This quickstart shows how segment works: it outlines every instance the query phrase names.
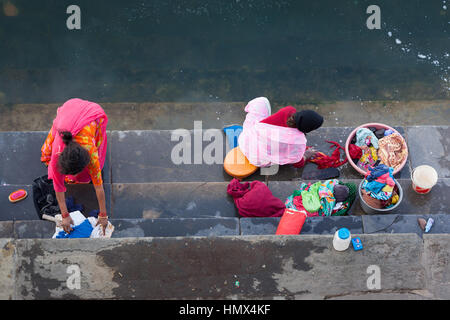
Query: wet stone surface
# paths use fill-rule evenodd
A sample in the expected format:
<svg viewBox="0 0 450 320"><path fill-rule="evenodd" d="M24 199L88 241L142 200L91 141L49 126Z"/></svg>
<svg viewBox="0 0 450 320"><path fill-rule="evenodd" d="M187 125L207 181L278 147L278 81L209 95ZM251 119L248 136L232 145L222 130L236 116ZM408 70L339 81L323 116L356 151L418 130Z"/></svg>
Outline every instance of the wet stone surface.
<svg viewBox="0 0 450 320"><path fill-rule="evenodd" d="M224 182L210 182L206 183L194 182L189 182L183 183L158 183L136 184L113 184L113 196L114 200L112 205L114 218L170 218L177 217L181 218L232 217L237 217L237 212L233 200L226 192L228 183Z"/></svg>
<svg viewBox="0 0 450 320"><path fill-rule="evenodd" d="M450 127L446 126L438 127L408 127L407 130L409 151L411 156L411 165L412 169L424 164L432 166L437 171L439 178L450 178Z"/></svg>
<svg viewBox="0 0 450 320"><path fill-rule="evenodd" d="M239 218L186 218L170 219L160 218L158 219L112 219L111 222L114 225L115 229L112 238L136 237L167 237L202 236L222 236L239 235Z"/></svg>
<svg viewBox="0 0 450 320"><path fill-rule="evenodd" d="M186 135L181 138L175 134L172 142L172 131L165 130L161 131L134 131L112 132L111 139L113 144L112 151L112 175L114 183L176 182L190 182L195 181L206 182L229 181L233 179L223 170L223 160L226 154L227 145L224 134L220 130L216 130L218 142L217 152L208 153L206 148L211 142L203 141L202 132L185 131ZM208 163L204 154L211 154L215 157ZM257 173L247 179L263 179ZM177 149L177 145L181 148L182 142L187 147L183 150Z"/></svg>
<svg viewBox="0 0 450 320"><path fill-rule="evenodd" d="M367 215L362 217L364 228L364 233L415 233L422 237L425 234L431 234L450 233L450 214L433 214L411 215L389 214L387 215ZM427 221L431 217L434 221L433 225L428 233L426 233L420 228L417 219L422 218Z"/></svg>
<svg viewBox="0 0 450 320"><path fill-rule="evenodd" d="M339 229L344 227L349 229L352 234L359 234L363 233L363 225L361 217L349 216L344 216L342 217L313 217L307 218L301 230L300 234L334 234ZM281 218L240 218L241 226L241 235L266 235L275 234Z"/></svg>

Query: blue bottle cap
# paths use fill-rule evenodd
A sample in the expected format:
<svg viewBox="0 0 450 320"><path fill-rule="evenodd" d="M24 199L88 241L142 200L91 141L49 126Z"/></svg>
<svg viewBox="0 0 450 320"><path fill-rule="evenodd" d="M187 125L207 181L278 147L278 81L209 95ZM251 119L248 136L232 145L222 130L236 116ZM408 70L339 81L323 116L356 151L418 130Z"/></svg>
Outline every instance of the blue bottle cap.
<svg viewBox="0 0 450 320"><path fill-rule="evenodd" d="M341 228L340 230L339 228L338 235L340 239L346 239L350 237L350 231L346 228Z"/></svg>

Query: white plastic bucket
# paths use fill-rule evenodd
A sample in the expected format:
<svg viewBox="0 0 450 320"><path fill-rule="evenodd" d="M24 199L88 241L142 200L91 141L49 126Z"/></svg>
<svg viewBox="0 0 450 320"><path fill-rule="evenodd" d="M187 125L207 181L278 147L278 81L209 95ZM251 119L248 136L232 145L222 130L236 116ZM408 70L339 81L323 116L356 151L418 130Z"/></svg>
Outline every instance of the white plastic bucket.
<svg viewBox="0 0 450 320"><path fill-rule="evenodd" d="M415 191L420 194L426 194L430 192L433 186L437 183L438 179L438 175L435 169L428 165L422 165L417 167L413 170L411 174L412 186Z"/></svg>
<svg viewBox="0 0 450 320"><path fill-rule="evenodd" d="M349 247L351 239L351 235L349 230L346 228L342 228L338 230L335 233L333 240L333 246L335 250L340 251L345 251Z"/></svg>

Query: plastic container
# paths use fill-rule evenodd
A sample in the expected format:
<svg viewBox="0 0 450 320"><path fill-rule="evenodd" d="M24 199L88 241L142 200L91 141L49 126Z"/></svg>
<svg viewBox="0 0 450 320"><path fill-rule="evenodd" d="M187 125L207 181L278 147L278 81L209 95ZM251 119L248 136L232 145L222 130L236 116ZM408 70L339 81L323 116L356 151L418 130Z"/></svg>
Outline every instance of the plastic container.
<svg viewBox="0 0 450 320"><path fill-rule="evenodd" d="M237 147L229 151L224 160L224 169L226 173L240 180L245 178L251 175L257 171L259 168L251 164L242 152L239 147Z"/></svg>
<svg viewBox="0 0 450 320"><path fill-rule="evenodd" d="M27 196L27 191L23 189L19 189L11 193L8 198L10 202L14 203L22 200L26 198Z"/></svg>
<svg viewBox="0 0 450 320"><path fill-rule="evenodd" d="M421 165L413 170L411 173L411 177L413 190L420 194L426 194L430 192L433 186L437 183L438 179L438 175L435 169L428 165Z"/></svg>
<svg viewBox="0 0 450 320"><path fill-rule="evenodd" d="M302 228L305 222L306 218L306 212L286 208L281 218L278 226L276 231L276 235L289 235L296 234L296 235L300 234Z"/></svg>
<svg viewBox="0 0 450 320"><path fill-rule="evenodd" d="M350 231L346 228L341 228L335 232L333 240L333 246L335 250L339 251L343 251L347 250L350 244L351 240L351 236Z"/></svg>
<svg viewBox="0 0 450 320"><path fill-rule="evenodd" d="M389 208L380 209L374 208L368 205L363 199L361 191L364 180L362 180L358 188L358 190L360 201L361 206L363 210L366 214L384 214L389 213L397 209L402 201L403 197L403 191L400 184L396 180L396 184L398 188L398 192L399 198L397 203L393 206Z"/></svg>
<svg viewBox="0 0 450 320"><path fill-rule="evenodd" d="M348 161L353 168L358 172L364 176L366 172L362 169L357 166L353 161L351 157L350 156L349 150L349 146L358 129L363 128L374 127L378 129L389 129L393 131L395 133L397 133L401 135L398 131L391 127L384 124L378 123L368 123L360 126L354 129L350 134L347 139L345 146L345 151ZM402 163L393 173L394 175L401 171L407 162L408 156L407 156ZM405 146L407 149L407 145L405 142ZM407 155L408 153L408 148L407 150ZM403 136L402 137L404 140Z"/></svg>

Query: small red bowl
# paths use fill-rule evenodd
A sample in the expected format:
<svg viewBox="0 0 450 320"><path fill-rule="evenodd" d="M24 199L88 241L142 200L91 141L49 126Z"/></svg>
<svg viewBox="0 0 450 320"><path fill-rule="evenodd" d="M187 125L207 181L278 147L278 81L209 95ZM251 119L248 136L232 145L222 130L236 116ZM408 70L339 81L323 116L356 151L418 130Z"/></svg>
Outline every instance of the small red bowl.
<svg viewBox="0 0 450 320"><path fill-rule="evenodd" d="M345 151L348 161L353 168L361 174L365 176L366 172L357 166L353 161L350 156L349 149L349 145L350 145L353 138L356 134L357 130L361 128L376 127L374 128L381 129L391 130L395 133L398 133L401 137L401 135L398 131L391 127L387 125L379 123L368 123L360 126L354 129L350 134L347 139L345 146ZM407 145L405 140L402 135L403 142L404 141L405 142L406 152L407 155L404 160L401 164L393 173L394 175L402 170L406 163L408 158L408 152Z"/></svg>

